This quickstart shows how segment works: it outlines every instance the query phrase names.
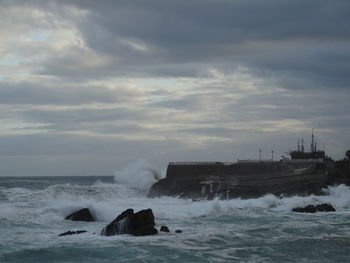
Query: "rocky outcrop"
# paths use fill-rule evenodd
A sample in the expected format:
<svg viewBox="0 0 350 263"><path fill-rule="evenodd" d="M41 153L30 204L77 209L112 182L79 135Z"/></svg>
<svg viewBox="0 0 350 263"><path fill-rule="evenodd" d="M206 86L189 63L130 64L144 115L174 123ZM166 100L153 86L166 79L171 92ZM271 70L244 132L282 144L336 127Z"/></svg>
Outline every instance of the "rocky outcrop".
<svg viewBox="0 0 350 263"><path fill-rule="evenodd" d="M75 212L74 212L64 218L67 220L77 221L94 222L95 220L95 219L88 208L84 208L79 210Z"/></svg>
<svg viewBox="0 0 350 263"><path fill-rule="evenodd" d="M69 231L59 234L59 236L63 236L72 235L79 234L87 232L86 230L78 230L76 231Z"/></svg>
<svg viewBox="0 0 350 263"><path fill-rule="evenodd" d="M324 204L314 205L308 205L304 207L300 207L292 209L292 211L297 212L304 213L308 213L325 212L332 212L336 211L334 207L332 205L325 203Z"/></svg>
<svg viewBox="0 0 350 263"><path fill-rule="evenodd" d="M327 168L328 168L327 184L329 185L333 185L344 184L350 186L350 160L344 160L341 160L329 163Z"/></svg>
<svg viewBox="0 0 350 263"><path fill-rule="evenodd" d="M158 233L157 229L154 228L155 224L153 211L150 209L142 210L136 213L135 214L133 209L127 209L122 213L102 230L101 234L107 236L117 235L122 234L129 234L137 236L153 235Z"/></svg>
<svg viewBox="0 0 350 263"><path fill-rule="evenodd" d="M170 232L169 228L166 226L161 226L160 231L161 232Z"/></svg>

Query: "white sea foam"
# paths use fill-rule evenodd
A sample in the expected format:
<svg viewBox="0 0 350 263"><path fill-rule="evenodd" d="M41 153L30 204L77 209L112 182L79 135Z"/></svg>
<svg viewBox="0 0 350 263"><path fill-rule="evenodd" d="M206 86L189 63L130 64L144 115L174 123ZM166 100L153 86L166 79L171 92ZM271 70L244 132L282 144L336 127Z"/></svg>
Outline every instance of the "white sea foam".
<svg viewBox="0 0 350 263"><path fill-rule="evenodd" d="M119 184L128 186L128 187L144 191L148 191L149 188L157 181L161 178L161 174L159 170L155 166L151 164L145 160L142 159L130 164L125 168L119 171L115 172L114 179Z"/></svg>
<svg viewBox="0 0 350 263"><path fill-rule="evenodd" d="M17 212L16 210L18 210L12 205L8 204L4 203L6 204L0 204L0 220L3 219L9 219L14 216Z"/></svg>
<svg viewBox="0 0 350 263"><path fill-rule="evenodd" d="M315 205L323 203L328 203L332 205L338 210L346 210L350 208L350 187L343 185L339 185L337 186L330 186L326 189L324 189L325 195L318 196L312 195L303 197L301 196L286 197L281 199L281 204L274 209L276 211L291 211L293 208L306 206L307 205Z"/></svg>
<svg viewBox="0 0 350 263"><path fill-rule="evenodd" d="M17 213L16 205L21 208L21 218L28 218L30 215L23 209L23 205L40 207L32 214L36 217L41 217L43 221L46 217L57 220L64 217L70 213L83 207L88 207L99 221L108 222L112 220L119 214L128 208L132 208L136 211L149 208L153 209L156 218L160 220L184 220L192 218L205 217L218 217L225 214L236 213L240 210L245 209L251 210L260 209L267 210L273 212L289 212L294 208L311 204L330 203L339 211L346 211L350 209L350 187L343 185L332 187L328 187L325 191L327 195L321 196L316 196L312 195L304 197L298 196L279 198L271 194L258 198L245 200L241 199L204 201L194 202L190 200L168 197L156 198L152 199L146 198L143 191L132 189L125 185L111 184L97 182L92 185L73 185L69 184L57 185L53 185L41 190L32 190L24 188L18 188L2 189L2 193L15 205L0 206L0 218L9 218Z"/></svg>
<svg viewBox="0 0 350 263"><path fill-rule="evenodd" d="M105 200L122 198L126 198L138 196L144 196L144 194L134 189L132 189L116 184L112 184L96 183L93 185L83 185L61 184L52 185L44 189L36 190L29 189L25 188L10 188L1 191L6 197L10 201L17 201L29 202L57 200L70 200L74 201L85 200Z"/></svg>
<svg viewBox="0 0 350 263"><path fill-rule="evenodd" d="M350 208L350 188L343 185L328 188L329 195L321 196L315 196L313 195L305 197L298 196L279 198L270 194L259 198L242 200L242 199L204 201L196 202L189 200L166 197L151 199L143 197L137 197L121 198L97 201L92 199L78 202L75 201L67 203L67 200L61 202L60 212L68 213L80 207L89 207L96 215L99 220L104 221L109 221L128 208L132 208L136 211L143 209L152 208L156 217L161 220L175 219L179 219L183 220L191 218L206 217L206 216L215 217L231 213L237 213L237 211L244 209L259 209L268 210L272 212L290 212L293 208L310 204L329 203L336 207L337 211L344 211Z"/></svg>
<svg viewBox="0 0 350 263"><path fill-rule="evenodd" d="M150 199L145 197L144 191L135 190L126 185L103 183L98 181L92 185L56 184L40 190L32 190L24 188L1 188L1 194L6 198L11 197L8 203L0 205L0 219L3 227L0 236L0 245L8 252L19 248L24 249L32 248L41 249L48 247L90 247L94 249L109 248L115 246L115 251L119 252L122 248L135 247L159 246L159 251L163 248L190 254L203 254L210 262L219 257L223 261L228 261L232 252L232 258L241 249L251 249L251 247L244 248L245 242L257 247L263 242L262 247L275 246L280 240L289 242L298 238L305 238L300 233L307 229L305 236L324 240L330 237L330 232L335 240L349 237L347 224L346 224L350 207L350 188L344 185L326 188L326 196L288 197L280 198L270 194L259 198L244 200L240 199L204 201L194 202L190 200L167 197ZM143 209L152 208L158 228L163 224L169 226L171 233L161 233L156 236L143 237L121 236L107 237L99 235L104 226L129 207L137 211ZM305 216L306 220L302 220L303 216L292 214L291 209L301 205L324 203L331 203L337 210L336 218L331 213L329 217L321 215ZM83 207L88 207L99 221L93 223L65 221L64 217L70 213ZM89 231L85 234L63 237L57 237L60 232L82 229ZM175 229L183 230L183 234L174 234Z"/></svg>

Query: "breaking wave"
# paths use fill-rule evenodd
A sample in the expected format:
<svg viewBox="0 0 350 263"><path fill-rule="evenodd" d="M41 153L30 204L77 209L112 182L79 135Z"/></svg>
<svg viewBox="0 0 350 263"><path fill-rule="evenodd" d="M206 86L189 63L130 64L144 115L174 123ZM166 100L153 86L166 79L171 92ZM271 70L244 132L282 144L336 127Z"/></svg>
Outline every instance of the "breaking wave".
<svg viewBox="0 0 350 263"><path fill-rule="evenodd" d="M162 177L160 172L155 166L144 160L138 160L125 168L115 173L114 178L115 183L107 183L97 180L88 184L84 181L70 181L68 177L64 184L57 183L41 189L35 189L15 187L9 188L0 186L0 198L8 203L0 206L0 219L18 215L22 217L26 207L40 207L36 215L43 213L60 219L65 215L83 207L89 208L99 221L109 221L113 219L120 213L129 208L137 210L152 208L157 218L164 219L179 219L194 218L206 216L215 217L240 211L260 210L270 212L290 212L293 208L305 206L311 204L330 203L336 208L337 212L350 211L350 187L343 185L329 187L324 189L325 195L321 196L312 195L308 196L277 197L271 194L256 199L242 199L202 201L194 202L190 200L167 197L148 199L146 195L151 185Z"/></svg>
<svg viewBox="0 0 350 263"><path fill-rule="evenodd" d="M115 173L114 176L115 181L119 184L128 186L128 187L142 191L148 191L152 185L160 179L161 179L161 174L157 168L146 160L141 159L130 164L125 168Z"/></svg>
<svg viewBox="0 0 350 263"><path fill-rule="evenodd" d="M97 182L93 185L85 186L65 184L61 185L53 185L42 190L33 190L21 188L15 188L2 190L5 195L12 205L0 206L1 212L1 218L13 217L17 214L23 217L25 212L23 205L24 201L28 206L41 204L36 216L40 217L42 213L55 218L59 219L74 211L83 207L88 207L99 221L109 221L113 219L120 213L129 208L133 208L137 210L148 208L152 208L155 214L158 219L177 219L196 218L206 216L215 217L219 217L226 214L235 214L239 211L252 211L259 210L272 213L289 212L294 208L311 204L330 203L336 208L337 212L348 212L350 209L350 188L344 185L334 186L325 189L326 195L322 196L311 195L306 197L298 196L279 198L271 194L255 199L245 199L219 200L194 202L190 200L166 197L151 199L137 191L118 184L108 184Z"/></svg>

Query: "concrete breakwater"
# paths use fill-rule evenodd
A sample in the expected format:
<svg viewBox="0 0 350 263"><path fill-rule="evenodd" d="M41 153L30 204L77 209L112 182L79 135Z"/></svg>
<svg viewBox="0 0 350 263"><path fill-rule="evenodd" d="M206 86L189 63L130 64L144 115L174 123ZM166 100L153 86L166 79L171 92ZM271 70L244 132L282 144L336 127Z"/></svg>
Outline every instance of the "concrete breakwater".
<svg viewBox="0 0 350 263"><path fill-rule="evenodd" d="M210 199L217 198L221 199L242 198L250 198L259 197L269 193L276 195L298 195L321 194L322 188L326 186L329 180L328 175L328 169L324 161L320 159L312 160L294 160L272 161L239 161L235 163L209 162L189 163L169 163L167 170L166 178L160 180L151 187L148 197L169 196L177 196L185 198L200 199Z"/></svg>

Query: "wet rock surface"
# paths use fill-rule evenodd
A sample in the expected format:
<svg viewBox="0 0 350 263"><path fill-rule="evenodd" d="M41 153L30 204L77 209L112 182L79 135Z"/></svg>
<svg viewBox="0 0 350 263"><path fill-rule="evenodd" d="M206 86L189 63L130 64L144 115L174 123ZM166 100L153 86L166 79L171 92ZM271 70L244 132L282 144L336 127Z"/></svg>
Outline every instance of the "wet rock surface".
<svg viewBox="0 0 350 263"><path fill-rule="evenodd" d="M84 230L78 230L76 231L69 231L59 234L59 236L76 235L75 234L87 233L86 232L88 231Z"/></svg>
<svg viewBox="0 0 350 263"><path fill-rule="evenodd" d="M170 232L169 228L166 226L161 226L160 231L161 232Z"/></svg>
<svg viewBox="0 0 350 263"><path fill-rule="evenodd" d="M334 207L332 205L325 203L324 204L314 205L308 205L304 207L299 207L292 209L292 211L302 213L308 213L325 212L332 212L336 211Z"/></svg>
<svg viewBox="0 0 350 263"><path fill-rule="evenodd" d="M152 235L157 234L158 230L153 226L155 226L154 215L152 209L148 209L139 211L135 214L133 209L127 209L122 213L102 230L101 234L106 236L110 236L122 234L129 234L137 236Z"/></svg>
<svg viewBox="0 0 350 263"><path fill-rule="evenodd" d="M74 212L64 218L67 220L76 221L78 221L92 222L96 221L95 219L88 208L83 208L79 210L75 212Z"/></svg>

